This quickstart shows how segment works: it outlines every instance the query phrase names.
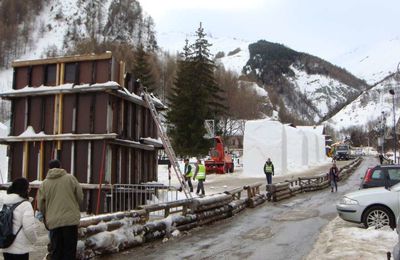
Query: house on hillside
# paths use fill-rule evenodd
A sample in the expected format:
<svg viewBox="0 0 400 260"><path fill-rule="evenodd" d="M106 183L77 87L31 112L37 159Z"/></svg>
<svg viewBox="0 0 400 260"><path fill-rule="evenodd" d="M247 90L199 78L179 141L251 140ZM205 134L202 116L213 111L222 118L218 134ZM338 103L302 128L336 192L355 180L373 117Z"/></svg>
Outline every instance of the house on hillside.
<svg viewBox="0 0 400 260"><path fill-rule="evenodd" d="M163 146L158 137L157 127L146 104L142 99L140 86L126 73L124 62L115 60L111 52L98 55L85 55L12 62L14 72L12 90L0 94L1 98L10 100L12 110L9 136L0 138L0 144L8 145L9 162L8 179L12 180L18 177L25 177L30 181L42 181L46 176L49 160L59 158L63 168L75 176L83 186L85 195L85 203L83 211L100 213L109 211L110 205L110 184L138 184L157 181L157 151ZM155 106L161 109L165 106L154 97Z"/></svg>

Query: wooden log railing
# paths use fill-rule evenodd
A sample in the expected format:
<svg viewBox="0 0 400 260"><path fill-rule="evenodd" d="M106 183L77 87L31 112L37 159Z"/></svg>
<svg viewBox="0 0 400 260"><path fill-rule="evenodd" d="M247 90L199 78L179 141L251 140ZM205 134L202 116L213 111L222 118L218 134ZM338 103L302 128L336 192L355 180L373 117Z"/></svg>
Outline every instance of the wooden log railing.
<svg viewBox="0 0 400 260"><path fill-rule="evenodd" d="M308 177L299 177L298 179L290 180L286 180L286 181L269 185L266 186L268 200L271 200L275 202L292 197L296 194L302 192L306 192L320 190L329 187L330 183L328 173L322 173L317 175ZM358 158L346 166L339 169L339 181L343 180L349 177L354 170L361 162L362 158Z"/></svg>
<svg viewBox="0 0 400 260"><path fill-rule="evenodd" d="M233 200L240 200L241 198L241 194L243 191L243 187L237 187L239 188L235 188L227 191L224 191L225 194L230 195L232 196Z"/></svg>
<svg viewBox="0 0 400 260"><path fill-rule="evenodd" d="M264 184L261 182L260 182L253 184L244 186L243 189L247 190L247 202L249 207L253 208L265 202L266 201L266 197L265 194L261 194L260 191L260 187Z"/></svg>
<svg viewBox="0 0 400 260"><path fill-rule="evenodd" d="M163 214L164 218L165 218L172 214L180 212L181 212L183 216L187 214L189 205L191 205L192 201L190 200L184 199L186 200L182 200L167 202L159 204L146 205L142 205L137 208L144 210L145 210L146 214L146 219L149 220L150 218L150 214L153 212L163 211L165 213Z"/></svg>
<svg viewBox="0 0 400 260"><path fill-rule="evenodd" d="M78 248L78 258L83 259L87 259L99 254L112 253L158 239L167 238L173 233L177 231L185 231L202 225L206 225L219 220L231 217L248 207L254 207L262 203L266 200L265 194L261 193L261 187L264 183L257 183L241 188L236 188L220 194L187 200L162 203L154 205L143 205L137 210L128 211L83 218L80 225ZM267 185L267 190L273 201L279 201L292 196L301 188L306 186L310 187L318 185L326 185L327 181L326 174L321 174L316 176ZM150 221L150 214L156 211L163 211L164 218L156 221ZM344 179L360 162L357 162L348 167L340 170ZM241 194L245 189L247 192L247 198L241 198ZM299 190L305 192L303 188Z"/></svg>

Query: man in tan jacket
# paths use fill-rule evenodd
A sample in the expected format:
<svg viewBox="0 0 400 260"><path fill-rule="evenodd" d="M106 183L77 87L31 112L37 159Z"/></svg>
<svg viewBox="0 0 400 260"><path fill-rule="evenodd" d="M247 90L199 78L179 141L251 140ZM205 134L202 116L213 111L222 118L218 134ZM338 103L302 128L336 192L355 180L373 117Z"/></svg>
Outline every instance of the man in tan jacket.
<svg viewBox="0 0 400 260"><path fill-rule="evenodd" d="M45 179L40 186L38 194L38 208L43 213L46 226L50 231L51 255L51 259L75 259L76 255L76 251L78 234L78 227L80 220L80 205L83 200L83 193L80 185L76 178L72 175L67 173L61 166L60 161L56 160L49 161L49 170Z"/></svg>

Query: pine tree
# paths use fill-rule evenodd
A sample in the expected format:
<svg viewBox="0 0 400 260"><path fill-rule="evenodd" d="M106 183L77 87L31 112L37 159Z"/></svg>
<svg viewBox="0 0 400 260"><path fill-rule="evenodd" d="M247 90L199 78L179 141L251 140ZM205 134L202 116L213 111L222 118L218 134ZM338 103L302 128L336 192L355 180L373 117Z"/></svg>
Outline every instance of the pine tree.
<svg viewBox="0 0 400 260"><path fill-rule="evenodd" d="M211 55L208 49L210 45L205 38L204 31L200 23L200 27L196 33L198 38L194 44L189 45L187 40L180 59L178 62L178 72L171 96L169 97L170 105L170 109L167 115L168 122L173 126L170 130L170 134L176 153L182 155L198 156L207 154L210 146L210 140L202 138L206 133L203 122L207 119L217 119L224 109L219 100L221 91L216 82L214 75L215 66L211 58Z"/></svg>
<svg viewBox="0 0 400 260"><path fill-rule="evenodd" d="M200 26L196 32L197 38L195 43L191 47L193 51L192 59L194 63L194 70L197 71L198 79L197 78L198 87L205 91L205 99L206 105L208 109L207 114L205 119L214 119L216 122L217 133L218 131L219 133L218 124L219 117L224 114L227 108L223 104L223 99L222 95L223 91L217 83L215 77L215 73L216 67L212 58L209 48L211 46L205 38L205 33L200 22Z"/></svg>
<svg viewBox="0 0 400 260"><path fill-rule="evenodd" d="M136 78L140 80L141 84L145 87L146 87L149 92L153 92L155 89L155 82L153 76L151 72L151 67L148 61L148 54L145 52L143 44L139 44L136 51L135 60L134 65L133 72Z"/></svg>

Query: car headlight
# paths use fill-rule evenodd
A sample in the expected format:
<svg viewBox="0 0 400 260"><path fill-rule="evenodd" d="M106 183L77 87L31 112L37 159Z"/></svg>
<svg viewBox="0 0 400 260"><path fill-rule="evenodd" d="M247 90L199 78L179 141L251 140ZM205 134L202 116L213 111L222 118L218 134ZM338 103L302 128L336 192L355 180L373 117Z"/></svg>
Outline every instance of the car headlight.
<svg viewBox="0 0 400 260"><path fill-rule="evenodd" d="M358 203L358 201L356 200L351 199L347 197L343 197L340 201L339 203L341 204L348 205L357 205Z"/></svg>

